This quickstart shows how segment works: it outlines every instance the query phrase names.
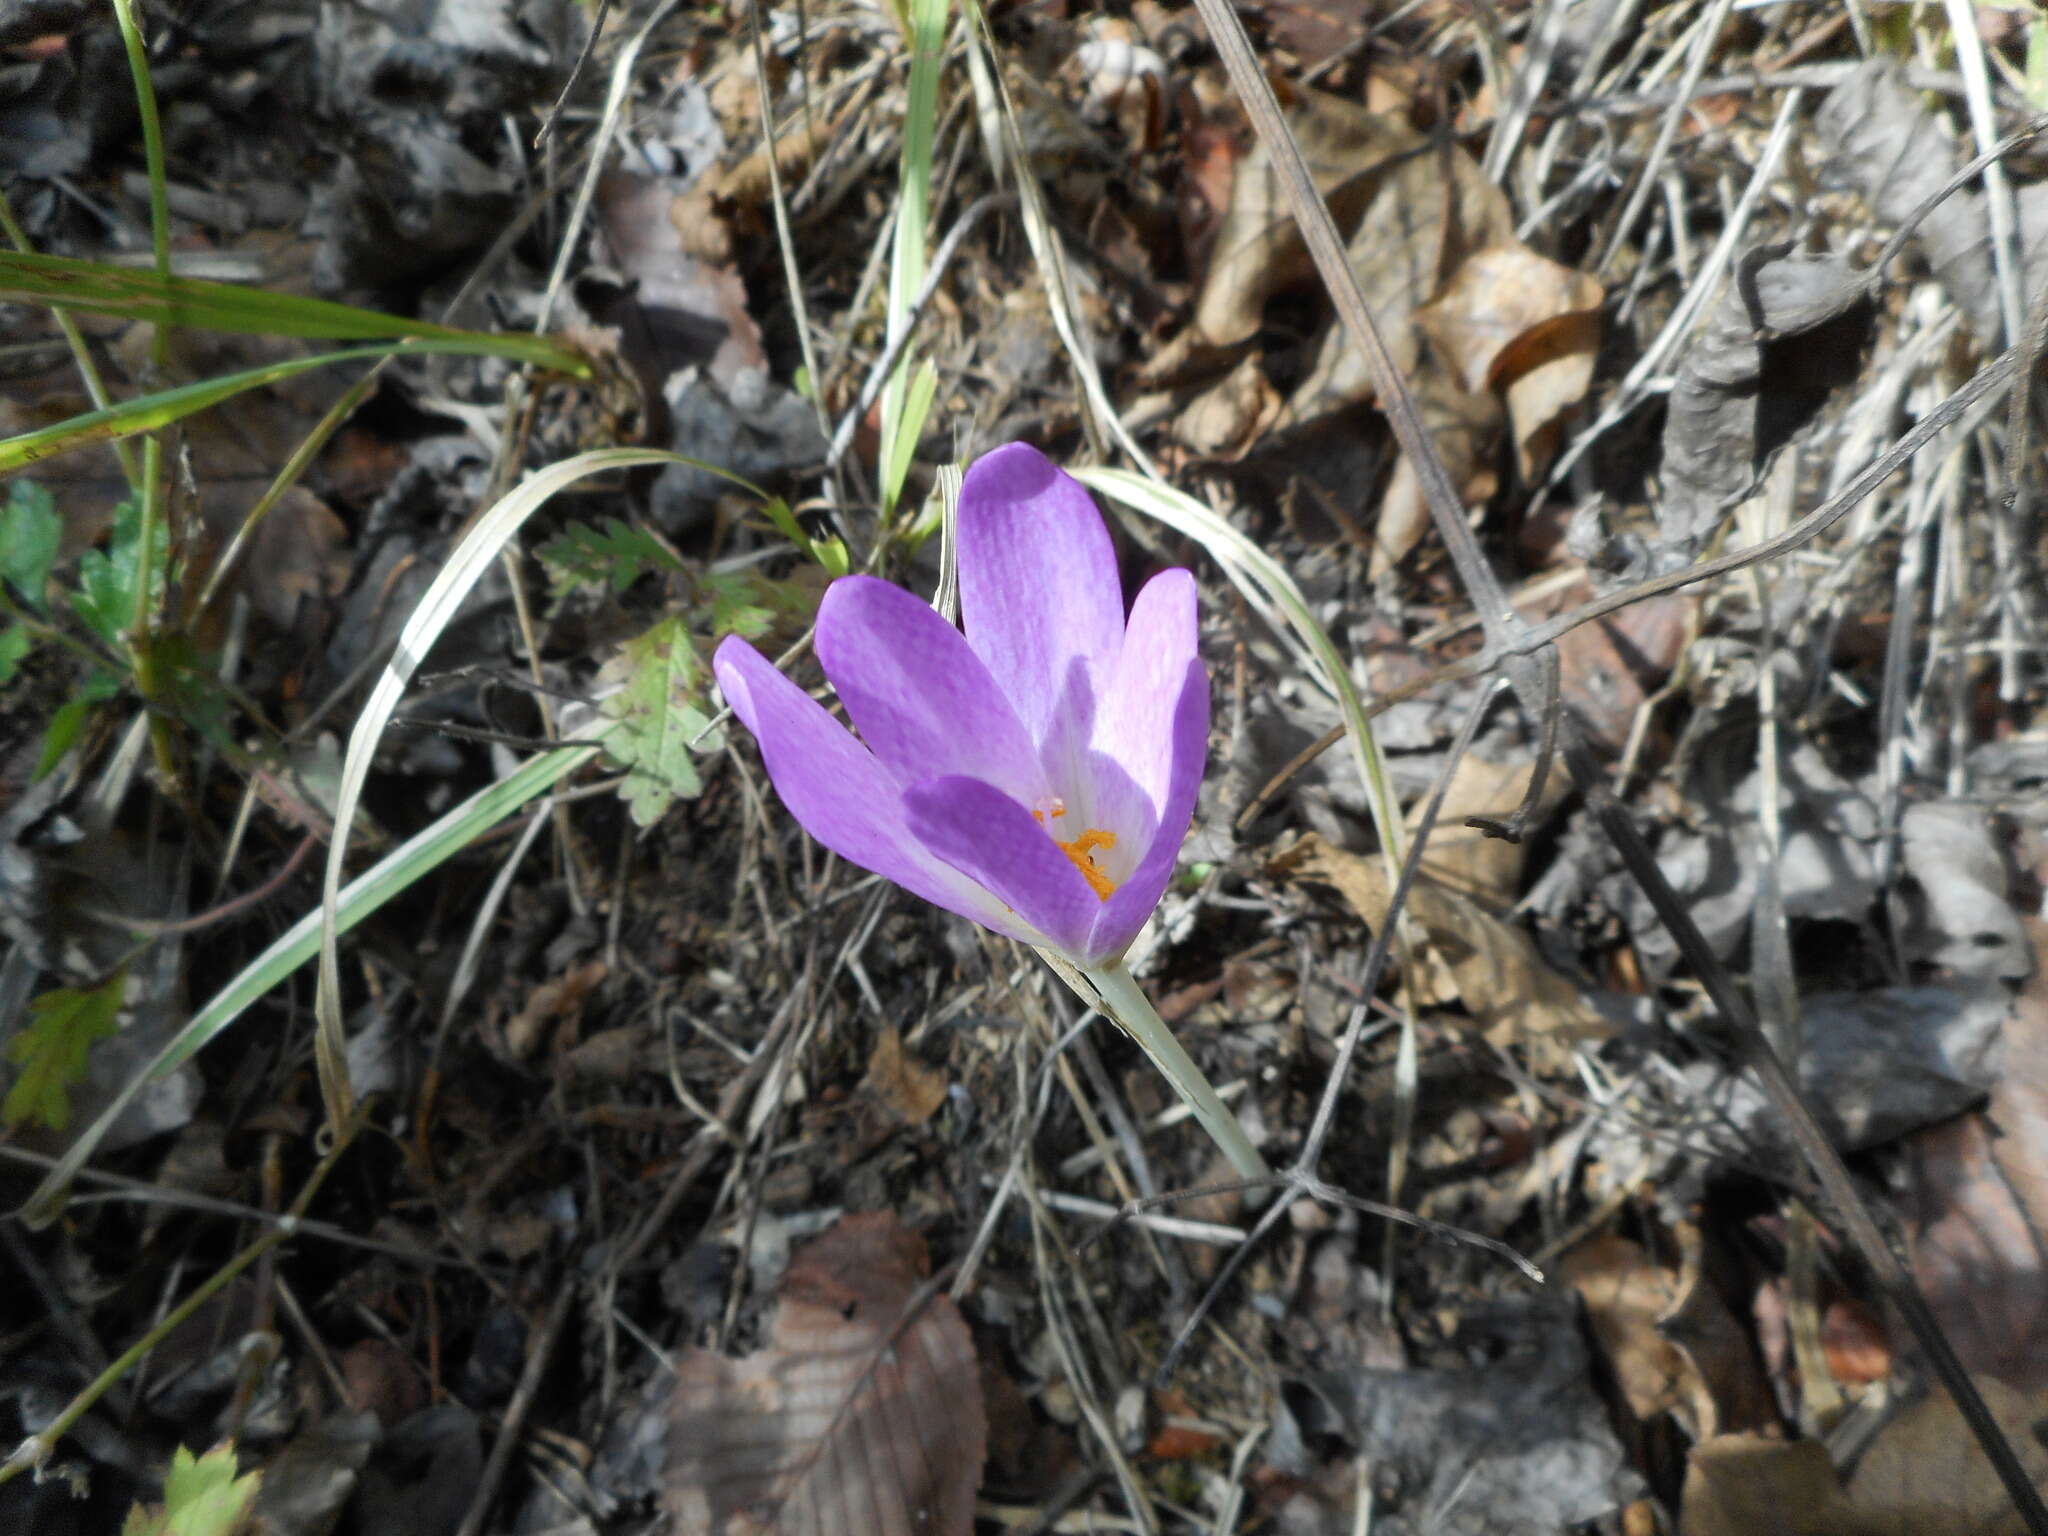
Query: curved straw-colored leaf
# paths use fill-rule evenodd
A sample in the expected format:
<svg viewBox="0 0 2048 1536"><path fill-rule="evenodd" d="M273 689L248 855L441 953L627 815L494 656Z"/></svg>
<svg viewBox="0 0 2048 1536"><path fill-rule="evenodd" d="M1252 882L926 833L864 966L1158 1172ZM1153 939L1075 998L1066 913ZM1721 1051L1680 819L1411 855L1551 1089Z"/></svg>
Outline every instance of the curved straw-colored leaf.
<svg viewBox="0 0 2048 1536"><path fill-rule="evenodd" d="M412 354L468 355L476 349L464 342L427 340L352 349L283 361L140 397L0 441L0 473L12 472L45 458L103 442L153 431L246 391L332 364Z"/></svg>
<svg viewBox="0 0 2048 1536"><path fill-rule="evenodd" d="M503 497L474 523L423 595L400 634L393 653L357 719L344 760L334 818L336 831L329 850L323 900L319 977L316 999L315 1058L332 1126L345 1124L351 1104L339 1008L338 923L334 914L345 863L348 835L378 742L409 681L486 568L529 517L558 492L593 474L655 465L684 464L713 474L751 490L757 489L726 470L665 450L615 448L590 451L541 469Z"/></svg>
<svg viewBox="0 0 2048 1536"><path fill-rule="evenodd" d="M1070 471L1087 486L1196 540L1265 615L1277 610L1313 659L1314 670L1339 707L1384 850L1395 865L1405 856L1406 832L1398 801L1345 661L1283 566L1206 505L1172 487L1130 472L1106 468L1083 468Z"/></svg>
<svg viewBox="0 0 2048 1536"><path fill-rule="evenodd" d="M146 1083L176 1069L314 954L319 944L321 913L311 910L259 955L184 1026L63 1154L20 1212L33 1225L45 1225L60 1213L71 1183L116 1120ZM349 929L456 854L517 809L593 759L600 750L594 745L578 745L532 758L507 777L482 790L398 847L342 890L335 905L337 933Z"/></svg>
<svg viewBox="0 0 2048 1536"><path fill-rule="evenodd" d="M0 251L0 302L39 304L177 328L316 339L368 341L407 338L452 342L460 353L500 356L582 376L589 366L573 348L548 336L473 331L303 296L67 258Z"/></svg>

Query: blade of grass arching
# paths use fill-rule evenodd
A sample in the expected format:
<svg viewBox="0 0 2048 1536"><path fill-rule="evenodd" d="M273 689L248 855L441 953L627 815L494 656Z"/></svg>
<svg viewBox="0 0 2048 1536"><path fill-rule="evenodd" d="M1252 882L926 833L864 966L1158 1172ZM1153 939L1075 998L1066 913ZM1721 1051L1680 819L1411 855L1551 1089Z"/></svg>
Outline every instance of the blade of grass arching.
<svg viewBox="0 0 2048 1536"><path fill-rule="evenodd" d="M46 1225L61 1212L71 1183L126 1107L147 1083L177 1068L202 1049L258 999L285 980L319 950L322 912L310 910L199 1010L64 1153L19 1213L34 1226ZM599 748L581 744L532 758L507 777L479 792L397 848L341 890L335 905L336 931L347 931L468 846L515 811L593 759Z"/></svg>
<svg viewBox="0 0 2048 1536"><path fill-rule="evenodd" d="M468 343L460 351L498 356L584 377L589 366L573 348L551 337L474 331L303 296L74 259L20 252L0 252L0 302L39 304L182 329L344 341L368 341L409 338Z"/></svg>
<svg viewBox="0 0 2048 1536"><path fill-rule="evenodd" d="M1089 488L1160 522L1201 544L1235 585L1267 616L1277 611L1313 660L1315 673L1338 706L1383 847L1397 863L1405 854L1407 835L1398 800L1343 657L1282 565L1202 502L1166 484L1126 471L1107 468L1077 468L1070 472Z"/></svg>
<svg viewBox="0 0 2048 1536"><path fill-rule="evenodd" d="M329 848L323 896L319 976L316 995L315 1056L323 1099L336 1131L348 1120L352 1097L348 1080L339 1007L338 926L337 906L351 826L378 742L413 675L482 574L526 521L556 493L594 474L656 465L685 464L745 486L745 482L717 467L666 450L615 448L590 451L542 468L504 496L470 526L408 618L391 656L357 719L345 755L333 818L336 831Z"/></svg>
<svg viewBox="0 0 2048 1536"><path fill-rule="evenodd" d="M892 344L911 321L913 305L923 279L926 256L939 72L943 57L949 0L911 0L909 11L911 58L899 188L899 203L891 261L886 336ZM892 452L911 402L909 359L907 355L883 391L879 434L886 454ZM894 512L894 499L885 493L881 507L885 520Z"/></svg>
<svg viewBox="0 0 2048 1536"><path fill-rule="evenodd" d="M0 441L0 475L53 456L97 444L152 431L247 391L325 366L414 354L474 355L477 349L467 341L421 340L358 348L284 361L147 395Z"/></svg>

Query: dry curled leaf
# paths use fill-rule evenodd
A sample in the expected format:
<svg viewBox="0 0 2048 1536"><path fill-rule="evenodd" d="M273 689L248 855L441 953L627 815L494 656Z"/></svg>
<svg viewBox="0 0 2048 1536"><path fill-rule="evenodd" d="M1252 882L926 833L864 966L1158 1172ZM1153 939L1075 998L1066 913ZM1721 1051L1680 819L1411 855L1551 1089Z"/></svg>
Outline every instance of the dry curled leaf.
<svg viewBox="0 0 2048 1536"><path fill-rule="evenodd" d="M1416 313L1441 292L1446 275L1456 270L1471 253L1513 242L1513 214L1503 193L1486 178L1475 160L1455 143L1435 141L1397 121L1376 117L1351 108L1373 126L1363 136L1362 172L1346 184L1358 201L1355 227L1347 239L1347 259L1398 370L1420 394L1426 386L1415 377L1422 354ZM1310 375L1296 390L1279 425L1311 420L1344 407L1377 399L1367 361L1342 325L1330 326Z"/></svg>
<svg viewBox="0 0 2048 1536"><path fill-rule="evenodd" d="M1542 257L1525 245L1511 240L1474 252L1459 265L1440 295L1416 311L1415 322L1469 392L1504 392L1524 480L1533 479L1547 460L1561 422L1576 408L1591 381L1599 342L1603 286L1591 276Z"/></svg>
<svg viewBox="0 0 2048 1536"><path fill-rule="evenodd" d="M1677 1415L1695 1441L1708 1441L1721 1432L1765 1427L1775 1422L1775 1407L1747 1337L1702 1271L1702 1238L1696 1227L1682 1223L1674 1233L1681 1250L1678 1267L1658 1263L1643 1246L1611 1232L1599 1234L1564 1255L1561 1274L1581 1294L1591 1328L1634 1415L1644 1421L1666 1412Z"/></svg>
<svg viewBox="0 0 2048 1536"><path fill-rule="evenodd" d="M2028 1529L1948 1392L1934 1391L1890 1422L1860 1459L1848 1486L1849 1499L1861 1517L1858 1536L1918 1536L1930 1532L1969 1532L1973 1536L2023 1536ZM1993 1379L1979 1378L1975 1384L2032 1482L2048 1489L2048 1456L2039 1434L2048 1423L2048 1405L2039 1393L2029 1398Z"/></svg>
<svg viewBox="0 0 2048 1536"><path fill-rule="evenodd" d="M773 1531L823 1536L969 1536L987 1436L978 1363L963 1320L950 1299L922 1288L928 1265L923 1242L888 1212L850 1216L795 1254L782 1282L769 1346L739 1361L698 1348L680 1360L671 1406L671 1436L664 1497L674 1536L762 1536Z"/></svg>
<svg viewBox="0 0 2048 1536"><path fill-rule="evenodd" d="M1907 84L1900 60L1883 53L1869 58L1829 95L1813 123L1828 158L1830 178L1853 185L1883 226L1903 224L1925 199L1940 191L1965 156L1951 128L1926 107L1926 98ZM1991 225L1984 192L1970 186L1951 194L1914 234L1932 270L1983 345L1994 342L2002 329ZM2018 189L2016 199L2024 272L2021 285L2026 294L2039 292L2048 264L2048 183L2036 181Z"/></svg>
<svg viewBox="0 0 2048 1536"><path fill-rule="evenodd" d="M1540 1034L1566 1038L1605 1037L1613 1026L1574 984L1544 963L1530 937L1468 899L1421 874L1410 891L1406 911L1427 940L1416 985L1423 1002L1461 1001L1490 1038L1503 1042ZM1311 834L1275 860L1278 872L1333 885L1366 923L1376 929L1385 921L1391 888L1379 858L1353 855Z"/></svg>
<svg viewBox="0 0 2048 1536"><path fill-rule="evenodd" d="M1306 249L1289 209L1280 179L1264 146L1256 147L1237 164L1228 208L1215 236L1211 263L1198 297L1192 330L1203 342L1223 347L1246 340L1259 328L1266 300L1310 275ZM1393 168L1415 162L1417 147L1426 142L1408 126L1330 94L1304 89L1294 93L1287 119L1317 187L1341 229L1355 223Z"/></svg>
<svg viewBox="0 0 2048 1536"><path fill-rule="evenodd" d="M944 1103L948 1092L945 1074L926 1065L906 1050L900 1034L893 1026L883 1030L868 1063L866 1086L887 1110L908 1125L923 1125Z"/></svg>
<svg viewBox="0 0 2048 1536"><path fill-rule="evenodd" d="M1658 570L1690 561L1724 516L1759 483L1773 455L1806 425L1834 391L1857 378L1870 329L1871 306L1862 280L1838 257L1804 255L1781 243L1752 249L1739 260L1735 277L1689 344L1670 395L1662 444L1664 492L1658 511Z"/></svg>
<svg viewBox="0 0 2048 1536"><path fill-rule="evenodd" d="M1468 818L1479 817L1505 822L1520 807L1533 778L1534 762L1495 763L1470 752L1460 759L1447 786L1437 822L1423 857L1423 870L1446 888L1466 896L1490 910L1505 911L1519 897L1527 842L1512 842L1467 825ZM1552 773L1546 780L1542 804L1536 812L1533 827L1537 827L1568 790L1562 775ZM1405 818L1411 830L1418 824L1426 802L1418 800Z"/></svg>
<svg viewBox="0 0 2048 1536"><path fill-rule="evenodd" d="M1814 1440L1789 1443L1759 1434L1729 1434L1701 1443L1689 1452L1679 1526L1680 1536L1750 1536L1769 1531L1775 1536L1863 1536L1867 1529L1842 1495L1826 1448Z"/></svg>

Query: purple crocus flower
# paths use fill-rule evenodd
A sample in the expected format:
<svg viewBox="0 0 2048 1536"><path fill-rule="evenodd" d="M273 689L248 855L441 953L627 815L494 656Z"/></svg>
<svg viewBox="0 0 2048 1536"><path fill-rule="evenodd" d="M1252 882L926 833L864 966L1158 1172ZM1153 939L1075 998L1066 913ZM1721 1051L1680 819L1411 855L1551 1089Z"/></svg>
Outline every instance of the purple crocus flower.
<svg viewBox="0 0 2048 1536"><path fill-rule="evenodd" d="M819 610L815 649L860 739L741 639L729 636L715 654L716 677L734 711L758 739L769 776L787 808L818 843L939 906L1090 970L1118 961L1161 899L1189 825L1205 762L1209 689L1197 651L1196 585L1187 570L1163 571L1142 588L1127 618L1110 535L1088 492L1032 447L1013 443L982 456L965 475L957 527L964 635L911 592L866 575L834 581Z"/></svg>

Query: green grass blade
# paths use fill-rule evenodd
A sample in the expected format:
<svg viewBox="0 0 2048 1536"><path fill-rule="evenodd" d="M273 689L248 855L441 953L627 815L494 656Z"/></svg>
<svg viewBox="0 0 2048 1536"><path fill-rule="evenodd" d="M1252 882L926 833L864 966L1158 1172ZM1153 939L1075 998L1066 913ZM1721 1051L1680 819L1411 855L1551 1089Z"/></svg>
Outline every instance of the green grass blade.
<svg viewBox="0 0 2048 1536"><path fill-rule="evenodd" d="M566 344L544 336L471 331L313 298L74 259L16 252L0 252L0 302L38 304L175 328L346 341L366 341L414 338L466 343L456 351L499 356L581 376L589 371L582 357Z"/></svg>
<svg viewBox="0 0 2048 1536"><path fill-rule="evenodd" d="M316 910L306 913L200 1010L64 1153L24 1206L21 1215L33 1225L45 1225L60 1213L74 1177L130 1102L148 1082L176 1069L210 1042L259 998L280 984L319 950L321 913ZM581 744L532 758L507 777L481 791L400 846L340 891L335 907L336 929L347 931L462 850L509 815L596 757L599 748Z"/></svg>
<svg viewBox="0 0 2048 1536"><path fill-rule="evenodd" d="M929 237L930 196L937 111L937 92L950 0L909 0L911 62L899 184L899 202L891 262L886 335L891 344L910 322L916 296L923 282ZM898 442L911 391L911 357L908 348L884 390L881 401L880 434L885 456ZM894 509L894 497L885 490L882 503L885 519ZM894 476L900 488L903 475Z"/></svg>
<svg viewBox="0 0 2048 1536"><path fill-rule="evenodd" d="M422 340L359 348L288 360L147 395L0 441L0 475L49 457L107 441L150 432L242 393L324 366L410 354L472 355L477 349L467 341Z"/></svg>
<svg viewBox="0 0 2048 1536"><path fill-rule="evenodd" d="M419 664L436 643L478 579L529 518L557 493L594 473L682 462L709 470L713 467L665 450L614 448L585 452L535 472L477 519L417 603L401 632L393 652L356 721L347 747L334 813L336 832L329 850L324 891L319 976L315 1010L315 1057L330 1122L339 1128L348 1119L350 1100L339 1006L338 923L335 918L350 829L381 736Z"/></svg>

